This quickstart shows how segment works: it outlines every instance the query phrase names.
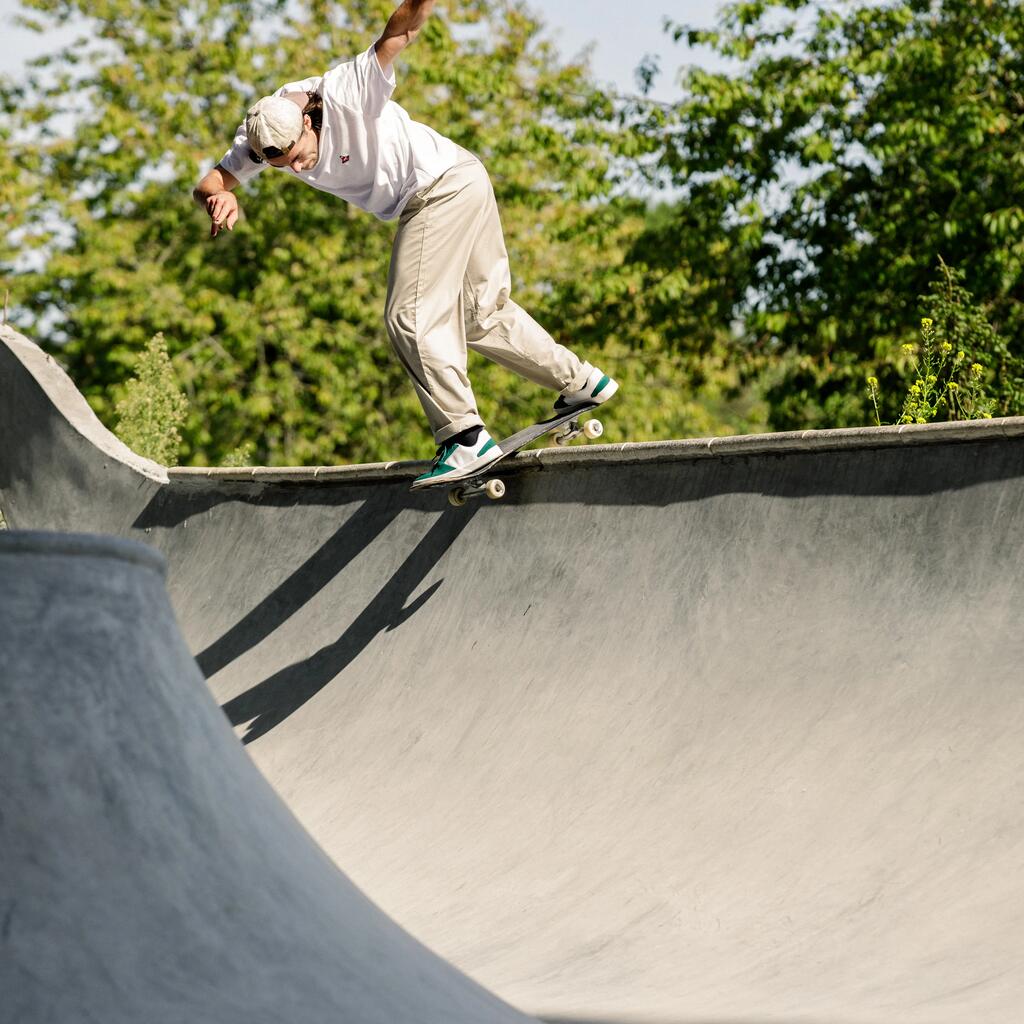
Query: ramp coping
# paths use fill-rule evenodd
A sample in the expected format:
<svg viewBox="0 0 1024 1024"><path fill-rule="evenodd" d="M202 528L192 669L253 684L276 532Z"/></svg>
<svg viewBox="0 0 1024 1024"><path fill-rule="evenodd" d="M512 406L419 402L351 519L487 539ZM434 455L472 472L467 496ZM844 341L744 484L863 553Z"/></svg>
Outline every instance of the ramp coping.
<svg viewBox="0 0 1024 1024"><path fill-rule="evenodd" d="M502 468L514 472L529 468L541 469L625 463L688 461L711 457L740 457L758 454L786 454L1003 440L1024 436L1024 416L958 422L812 430L678 440L542 448L521 452L504 462ZM395 461L382 463L312 467L184 467L167 470L170 480L211 479L222 481L317 483L322 482L359 483L406 479L417 475L428 463L424 461Z"/></svg>

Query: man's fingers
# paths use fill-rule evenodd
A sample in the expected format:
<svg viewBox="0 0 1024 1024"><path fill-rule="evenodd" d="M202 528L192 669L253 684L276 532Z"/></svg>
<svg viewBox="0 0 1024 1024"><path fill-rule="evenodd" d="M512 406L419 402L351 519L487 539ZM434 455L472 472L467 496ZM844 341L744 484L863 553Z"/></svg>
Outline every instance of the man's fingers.
<svg viewBox="0 0 1024 1024"><path fill-rule="evenodd" d="M211 219L211 237L216 237L221 229L232 230L238 218L238 209L237 202L229 195L219 194L208 198L207 203L207 211Z"/></svg>

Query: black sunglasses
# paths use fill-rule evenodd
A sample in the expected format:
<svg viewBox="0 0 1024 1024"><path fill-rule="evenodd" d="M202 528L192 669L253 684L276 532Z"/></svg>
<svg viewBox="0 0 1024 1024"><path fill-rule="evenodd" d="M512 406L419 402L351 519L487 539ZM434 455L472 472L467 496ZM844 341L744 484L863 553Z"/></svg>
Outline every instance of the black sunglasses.
<svg viewBox="0 0 1024 1024"><path fill-rule="evenodd" d="M298 139L296 139L283 150L275 146L267 146L263 148L262 155L265 160L274 159L288 155L297 143Z"/></svg>

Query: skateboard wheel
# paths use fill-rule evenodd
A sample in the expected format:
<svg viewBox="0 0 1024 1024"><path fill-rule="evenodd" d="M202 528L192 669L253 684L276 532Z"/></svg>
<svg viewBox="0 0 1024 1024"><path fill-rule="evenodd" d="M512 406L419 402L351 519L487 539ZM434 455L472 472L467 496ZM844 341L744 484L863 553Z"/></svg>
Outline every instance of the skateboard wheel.
<svg viewBox="0 0 1024 1024"><path fill-rule="evenodd" d="M504 495L506 490L504 483L499 479L492 479L487 482L485 488L485 492L488 498L495 500L501 499Z"/></svg>
<svg viewBox="0 0 1024 1024"><path fill-rule="evenodd" d="M598 419L591 419L584 424L583 428L583 432L587 438L592 440L602 436L604 431L603 424Z"/></svg>
<svg viewBox="0 0 1024 1024"><path fill-rule="evenodd" d="M462 488L456 487L449 491L448 496L449 504L455 507L463 507L466 503L466 497Z"/></svg>

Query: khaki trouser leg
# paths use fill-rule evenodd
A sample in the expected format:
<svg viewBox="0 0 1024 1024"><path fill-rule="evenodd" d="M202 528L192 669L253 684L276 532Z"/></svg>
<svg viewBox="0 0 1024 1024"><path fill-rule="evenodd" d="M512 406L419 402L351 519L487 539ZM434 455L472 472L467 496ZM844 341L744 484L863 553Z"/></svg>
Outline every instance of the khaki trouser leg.
<svg viewBox="0 0 1024 1024"><path fill-rule="evenodd" d="M402 215L392 252L385 317L388 333L397 354L412 379L437 443L481 422L466 370L468 344L489 358L540 385L558 390L582 385L591 368L551 338L526 312L509 299L510 283L508 260L493 192L485 170L478 160L468 156L410 201Z"/></svg>
<svg viewBox="0 0 1024 1024"><path fill-rule="evenodd" d="M486 189L481 228L475 239L467 266L463 295L468 346L489 359L538 385L558 391L582 387L593 367L588 363L583 363L575 353L556 342L532 316L510 298L511 282L509 261L493 189L482 165L477 164Z"/></svg>
<svg viewBox="0 0 1024 1024"><path fill-rule="evenodd" d="M385 315L385 322L392 345L411 378L437 443L481 422L466 369L467 355L461 292L464 271L479 218L475 206L454 174L457 165L408 203L401 217L392 250Z"/></svg>

